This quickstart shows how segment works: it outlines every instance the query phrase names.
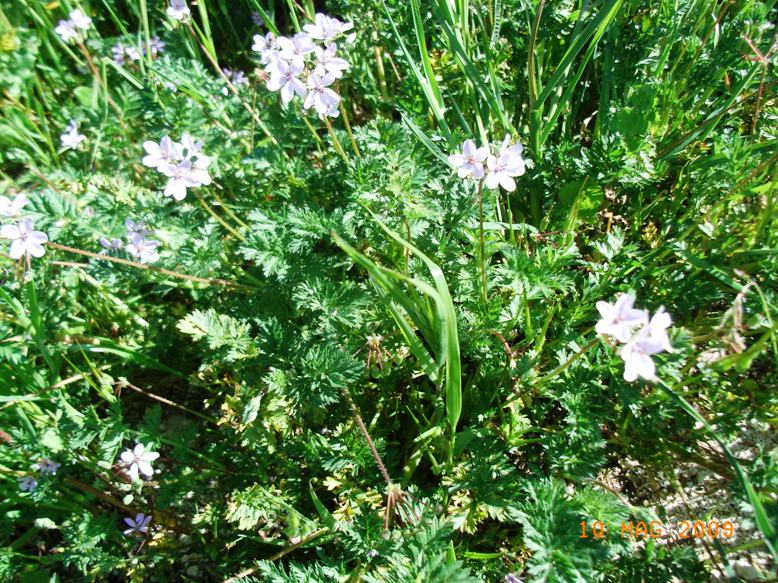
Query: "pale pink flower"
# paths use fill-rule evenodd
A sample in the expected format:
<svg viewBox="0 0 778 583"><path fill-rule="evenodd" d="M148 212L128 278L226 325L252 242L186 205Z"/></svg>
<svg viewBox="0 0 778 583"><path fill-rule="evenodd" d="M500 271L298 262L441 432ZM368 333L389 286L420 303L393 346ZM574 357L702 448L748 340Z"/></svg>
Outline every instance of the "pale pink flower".
<svg viewBox="0 0 778 583"><path fill-rule="evenodd" d="M44 458L32 466L33 469L43 474L55 475L61 464L48 458Z"/></svg>
<svg viewBox="0 0 778 583"><path fill-rule="evenodd" d="M595 328L597 333L611 336L620 342L628 342L636 328L648 323L648 313L644 310L633 309L635 298L629 294L622 294L613 305L603 301L598 301L596 305L601 317Z"/></svg>
<svg viewBox="0 0 778 583"><path fill-rule="evenodd" d="M0 229L0 237L11 240L9 252L9 257L15 260L27 255L38 258L45 254L44 244L48 241L48 237L44 232L36 231L32 220L28 218L24 218L16 225L3 225Z"/></svg>
<svg viewBox="0 0 778 583"><path fill-rule="evenodd" d="M334 76L330 74L320 77L314 73L309 76L308 83L308 93L305 99L303 107L306 109L313 107L320 116L338 117L338 105L340 102L340 96L333 90L328 87L334 82Z"/></svg>
<svg viewBox="0 0 778 583"><path fill-rule="evenodd" d="M507 135L497 156L490 155L487 159L486 163L488 170L484 183L487 188L494 189L501 187L509 192L513 192L516 187L514 177L523 175L526 171L526 164L522 156L523 148L521 144L510 145L510 136Z"/></svg>
<svg viewBox="0 0 778 583"><path fill-rule="evenodd" d="M146 450L143 444L139 443L131 450L127 450L122 453L120 457L121 461L128 467L129 475L133 481L139 478L139 473L146 477L151 477L153 474L153 469L150 463L159 458L159 453Z"/></svg>
<svg viewBox="0 0 778 583"><path fill-rule="evenodd" d="M323 76L327 74L332 74L337 79L341 78L343 74L349 67L349 63L344 59L337 56L337 46L333 43L328 45L325 50L318 46L314 49L316 60L316 65L313 72L319 76Z"/></svg>
<svg viewBox="0 0 778 583"><path fill-rule="evenodd" d="M176 159L178 155L175 142L173 142L169 136L164 136L161 140L159 144L151 141L147 141L142 144L147 154L142 160L143 165L152 168L158 168L162 165Z"/></svg>
<svg viewBox="0 0 778 583"><path fill-rule="evenodd" d="M185 0L170 0L170 2L166 12L172 19L179 21L183 20L190 16L190 10Z"/></svg>
<svg viewBox="0 0 778 583"><path fill-rule="evenodd" d="M457 173L460 178L464 178L471 176L477 180L483 176L484 170L483 162L488 157L488 149L485 147L477 148L473 139L467 139L462 146L462 154L453 154L448 157L448 161L453 167L457 169Z"/></svg>
<svg viewBox="0 0 778 583"><path fill-rule="evenodd" d="M272 91L280 90L282 102L285 104L289 103L295 95L305 98L307 92L305 86L298 77L303 71L303 66L281 60L279 60L267 83L267 88Z"/></svg>
<svg viewBox="0 0 778 583"><path fill-rule="evenodd" d="M144 264L154 263L159 260L159 255L156 249L161 243L154 240L146 239L136 233L130 237L130 242L126 245L125 250L130 254L138 259L139 263Z"/></svg>
<svg viewBox="0 0 778 583"><path fill-rule="evenodd" d="M646 325L632 338L624 345L620 352L621 357L625 363L625 367L623 376L626 381L631 382L635 381L638 377L648 380L652 380L655 375L655 364L650 356L663 351L663 347L661 342L651 336L650 326Z"/></svg>
<svg viewBox="0 0 778 583"><path fill-rule="evenodd" d="M159 169L162 173L170 178L163 192L164 196L169 196L178 201L183 200L186 196L186 189L192 187L207 185L211 183L211 179L208 173L202 168L198 168L197 165L186 159L176 164L166 164Z"/></svg>
<svg viewBox="0 0 778 583"><path fill-rule="evenodd" d="M353 28L353 23L344 23L335 18L326 15L322 13L316 13L314 23L305 25L304 29L312 39L318 40L324 42L329 42Z"/></svg>
<svg viewBox="0 0 778 583"><path fill-rule="evenodd" d="M79 9L75 9L70 13L69 18L70 20L76 28L80 29L85 31L89 29L91 25L92 19L85 14Z"/></svg>
<svg viewBox="0 0 778 583"><path fill-rule="evenodd" d="M61 37L64 42L68 42L75 40L79 38L79 33L76 29L76 27L72 20L60 20L54 30Z"/></svg>
<svg viewBox="0 0 778 583"><path fill-rule="evenodd" d="M86 138L86 137L78 132L78 124L73 120L71 120L66 128L66 132L60 135L61 144L65 150L72 149L77 149Z"/></svg>
<svg viewBox="0 0 778 583"><path fill-rule="evenodd" d="M314 52L315 46L310 37L304 33L297 33L291 39L286 37L279 37L277 40L280 58L291 64L298 66L302 69L304 67L306 55Z"/></svg>
<svg viewBox="0 0 778 583"><path fill-rule="evenodd" d="M17 216L21 211L28 201L27 197L23 194L19 194L12 199L12 200L5 196L0 196L0 216L12 218Z"/></svg>

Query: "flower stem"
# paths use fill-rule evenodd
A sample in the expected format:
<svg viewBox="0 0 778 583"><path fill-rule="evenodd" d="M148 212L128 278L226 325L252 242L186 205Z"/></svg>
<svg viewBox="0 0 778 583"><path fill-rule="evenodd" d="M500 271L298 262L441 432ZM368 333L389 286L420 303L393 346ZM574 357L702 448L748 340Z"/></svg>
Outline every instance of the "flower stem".
<svg viewBox="0 0 778 583"><path fill-rule="evenodd" d="M568 368L579 358L599 342L599 337L596 336L588 342L577 352L566 361L541 378L537 383L541 385L544 384Z"/></svg>
<svg viewBox="0 0 778 583"><path fill-rule="evenodd" d="M115 384L116 388L128 388L136 392L167 405L177 408L199 418L212 423L218 426L218 420L181 405L164 397L152 393L134 385L124 379Z"/></svg>
<svg viewBox="0 0 778 583"><path fill-rule="evenodd" d="M373 50L376 64L376 68L378 80L378 85L380 93L384 102L389 103L390 99L388 94L386 80L384 64L382 56L382 47L380 46L377 31L374 27L371 37L371 40L373 44Z"/></svg>
<svg viewBox="0 0 778 583"><path fill-rule="evenodd" d="M339 103L339 108L342 114L344 123L348 134L350 139L351 144L357 156L361 158L361 153L357 145L352 132L348 117L347 111L343 104L342 99Z"/></svg>
<svg viewBox="0 0 778 583"><path fill-rule="evenodd" d="M239 232L232 227L210 208L211 207L207 204L199 193L195 192L195 196L202 207L218 222L226 229L232 234L238 238L242 241L246 240L244 236Z"/></svg>
<svg viewBox="0 0 778 583"><path fill-rule="evenodd" d="M300 116L312 135L319 146L324 145L321 139L312 125L308 120L304 113L302 110Z"/></svg>
<svg viewBox="0 0 778 583"><path fill-rule="evenodd" d="M343 160L347 163L350 161L335 133L331 123L327 117L325 116L323 120L333 140L334 147Z"/></svg>
<svg viewBox="0 0 778 583"><path fill-rule="evenodd" d="M128 127L124 121L122 112L111 96L108 88L104 81L102 76L95 64L87 48L84 43L79 41L78 45L87 62L89 68L92 73L97 79L105 94L106 101L116 114L117 116L117 120L126 134L128 134Z"/></svg>
<svg viewBox="0 0 778 583"><path fill-rule="evenodd" d="M203 44L189 22L186 25L190 32L209 61L217 72L225 82L228 88L238 99L241 104L252 117L257 126L261 129L274 145L278 146L278 142L253 108L241 98L240 94L237 89L219 66L217 62L208 50Z"/></svg>
<svg viewBox="0 0 778 583"><path fill-rule="evenodd" d="M485 304L488 302L487 292L486 275L485 245L484 226L484 208L482 186L482 182L478 181L477 193L479 200L479 229L480 251L481 275L481 287L482 297Z"/></svg>
<svg viewBox="0 0 778 583"><path fill-rule="evenodd" d="M345 126L350 139L351 144L357 156L361 158L361 153L357 145L353 135L349 121L348 113L343 103L342 97L339 102L339 109L342 115ZM339 82L336 80L336 91L340 94Z"/></svg>
<svg viewBox="0 0 778 583"><path fill-rule="evenodd" d="M367 442L372 454L387 485L389 488L393 485L392 481L385 466L382 461L373 441L369 434L360 414L357 406L351 397L347 388L343 388L343 392L344 396L351 409L356 422Z"/></svg>
<svg viewBox="0 0 778 583"><path fill-rule="evenodd" d="M212 285L217 285L248 290L253 288L230 281L216 278L204 278L190 275L170 270L136 262L104 254L95 253L47 241L46 246L51 248L65 251L85 256L131 266L140 269L152 271L176 278Z"/></svg>
<svg viewBox="0 0 778 583"><path fill-rule="evenodd" d="M213 196L227 215L231 218L243 228L248 229L248 225L239 218L224 202L219 196L217 192L213 191Z"/></svg>

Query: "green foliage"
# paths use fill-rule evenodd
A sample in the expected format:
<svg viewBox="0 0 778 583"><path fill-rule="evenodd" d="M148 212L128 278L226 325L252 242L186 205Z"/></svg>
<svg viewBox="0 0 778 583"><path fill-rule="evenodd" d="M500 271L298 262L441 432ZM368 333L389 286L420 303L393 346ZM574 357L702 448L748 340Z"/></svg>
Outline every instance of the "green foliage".
<svg viewBox="0 0 778 583"><path fill-rule="evenodd" d="M180 321L177 325L178 331L191 336L196 340L206 340L209 348L215 351L223 352L225 360L233 361L256 356L260 351L249 334L249 329L247 324L225 315L217 314L212 308L205 312L196 310Z"/></svg>
<svg viewBox="0 0 778 583"><path fill-rule="evenodd" d="M0 271L0 581L223 581L229 579L288 582L681 581L771 577L775 570L778 464L774 427L778 406L778 201L773 1L570 0L265 2L261 0L189 2L190 17L181 23L167 15L167 2L15 2L0 7ZM259 34L294 35L320 11L355 25L336 45L350 66L331 88L343 99L337 117L321 118L296 97L287 105L267 87L269 72L253 45ZM637 308L671 314L670 351L652 354L657 378L626 382L624 344L595 330L601 301L612 303L622 293L635 295ZM524 147L526 170L511 193L458 177L448 160L467 138L496 152L506 135ZM145 143L187 135L201 141L211 182L189 187L183 201L163 195L169 176L142 163ZM623 522L699 520L735 522L734 537L620 537ZM27 217L50 240L42 257L11 258L9 229ZM78 6L93 20L78 41L65 42L54 28ZM158 243L153 260L132 251L128 220ZM61 139L72 119L85 140L71 149ZM140 443L154 472L126 461ZM147 530L124 532L141 512L150 518ZM8 205L20 193L29 199L17 217ZM594 537L593 524L603 524L608 535Z"/></svg>

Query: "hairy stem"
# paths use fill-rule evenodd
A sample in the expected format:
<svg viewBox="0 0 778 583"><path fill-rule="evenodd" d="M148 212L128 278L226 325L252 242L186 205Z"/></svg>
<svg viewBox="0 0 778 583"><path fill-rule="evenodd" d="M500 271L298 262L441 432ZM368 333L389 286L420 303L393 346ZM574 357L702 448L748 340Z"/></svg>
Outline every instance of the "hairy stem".
<svg viewBox="0 0 778 583"><path fill-rule="evenodd" d="M187 27L203 52L216 71L225 82L228 88L238 99L241 104L252 117L257 126L261 129L273 144L277 146L278 142L265 124L260 118L252 106L247 103L241 98L240 94L229 78L222 70L215 59L201 41L199 37L192 27L190 23L187 23Z"/></svg>
<svg viewBox="0 0 778 583"><path fill-rule="evenodd" d="M128 133L128 127L124 121L122 112L111 96L108 88L104 82L103 78L100 72L97 68L87 48L83 42L78 42L78 45L87 62L89 68L92 73L97 79L105 94L106 101L116 114L117 116L117 120L126 134Z"/></svg>
<svg viewBox="0 0 778 583"><path fill-rule="evenodd" d="M349 136L352 147L357 155L357 157L361 157L361 153L358 147L354 138L349 120L348 113L343 103L342 97L339 102L339 109L342 115L345 127ZM336 80L336 91L340 94L339 82Z"/></svg>
<svg viewBox="0 0 778 583"><path fill-rule="evenodd" d="M484 206L483 199L482 182L478 181L477 193L479 200L479 231L480 253L481 281L481 291L483 300L485 304L488 302L487 292L486 273L485 245L484 226Z"/></svg>
<svg viewBox="0 0 778 583"><path fill-rule="evenodd" d="M227 230L232 234L242 241L245 241L245 237L241 233L237 231L231 226L214 211L205 201L199 193L195 192L194 194L196 198L203 208L218 222Z"/></svg>
<svg viewBox="0 0 778 583"><path fill-rule="evenodd" d="M347 163L349 162L349 159L336 135L329 119L325 116L323 120L333 140L334 147L343 160Z"/></svg>
<svg viewBox="0 0 778 583"><path fill-rule="evenodd" d="M388 487L392 487L393 483L384 464L381 459L373 441L369 434L367 429L362 419L357 406L349 394L348 389L344 388L343 393L351 409L356 422L364 436L367 442L373 456Z"/></svg>
<svg viewBox="0 0 778 583"><path fill-rule="evenodd" d="M120 264L127 265L140 269L152 271L176 278L212 285L217 285L248 290L253 288L230 281L214 278L204 278L136 262L104 254L96 253L75 248L51 242L47 242L47 247L98 259L101 259Z"/></svg>

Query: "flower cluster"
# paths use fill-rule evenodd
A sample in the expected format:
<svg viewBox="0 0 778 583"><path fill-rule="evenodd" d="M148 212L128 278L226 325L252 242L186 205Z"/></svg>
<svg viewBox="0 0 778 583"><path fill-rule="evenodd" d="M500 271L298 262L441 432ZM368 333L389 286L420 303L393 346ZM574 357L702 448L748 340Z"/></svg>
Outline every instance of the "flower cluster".
<svg viewBox="0 0 778 583"><path fill-rule="evenodd" d="M142 57L142 51L145 50L143 46L126 45L118 43L111 48L112 58L115 64L121 66L140 61ZM161 54L164 50L165 44L158 36L154 36L148 43L148 48L151 55L155 57Z"/></svg>
<svg viewBox="0 0 778 583"><path fill-rule="evenodd" d="M32 218L21 218L14 224L5 224L0 227L0 238L10 239L9 258L16 260L24 256L42 257L45 251L43 246L48 240L47 235L43 232L35 230ZM25 195L19 194L12 200L5 196L0 196L0 217L15 219L20 213L28 201Z"/></svg>
<svg viewBox="0 0 778 583"><path fill-rule="evenodd" d="M74 149L78 149L80 145L86 138L84 135L79 133L77 121L71 120L66 127L64 133L60 135L61 144L64 150Z"/></svg>
<svg viewBox="0 0 778 583"><path fill-rule="evenodd" d="M143 157L142 162L145 166L156 169L162 174L169 178L163 194L172 197L179 202L186 197L187 189L210 184L212 179L206 170L211 162L211 158L201 152L203 145L202 140L193 139L189 134L184 134L180 143L174 141L168 136L164 136L158 144L151 141L144 142L143 146L147 155Z"/></svg>
<svg viewBox="0 0 778 583"><path fill-rule="evenodd" d="M462 154L453 154L448 157L449 162L457 171L458 176L463 179L472 178L480 182L483 178L486 188L495 189L501 187L510 193L516 189L515 177L522 176L526 171L527 166L531 166L530 162L523 158L523 147L521 143L511 144L510 135L507 135L496 154L491 154L489 148L485 146L478 148L473 140L469 139L462 144Z"/></svg>
<svg viewBox="0 0 778 583"><path fill-rule="evenodd" d="M64 42L70 42L76 40L80 40L81 31L86 32L91 26L91 19L79 9L74 9L70 14L68 19L60 20L54 30L61 37Z"/></svg>
<svg viewBox="0 0 778 583"><path fill-rule="evenodd" d="M161 243L155 240L149 239L149 237L153 232L147 228L146 223L142 221L136 222L130 219L125 221L128 242L125 246L120 238L115 238L111 240L102 236L99 238L99 242L102 247L107 250L119 250L124 246L125 251L137 259L140 263L145 264L156 262L160 257L156 249Z"/></svg>
<svg viewBox="0 0 778 583"><path fill-rule="evenodd" d="M315 23L304 25L304 32L298 33L291 37L277 37L271 33L264 35L254 35L252 49L260 54L260 60L268 77L266 87L272 91L280 91L282 102L287 105L296 95L303 101L303 108L307 110L312 108L322 117L337 117L339 113L338 108L341 98L331 86L340 78L349 67L349 63L337 55L338 45L334 42L354 27L352 23L345 23L318 12L315 17Z"/></svg>
<svg viewBox="0 0 778 583"><path fill-rule="evenodd" d="M61 464L48 458L44 458L32 465L32 469L43 475L55 475ZM37 488L38 484L37 480L32 476L27 475L19 479L19 487L21 491L31 492Z"/></svg>
<svg viewBox="0 0 778 583"><path fill-rule="evenodd" d="M647 311L633 308L635 298L629 294L624 294L613 304L602 301L597 302L596 306L601 316L595 328L598 333L612 337L624 345L619 352L625 364L624 379L631 383L639 377L651 381L655 376L655 367L651 355L665 351L671 353L672 349L667 332L672 323L671 317L661 306L651 319Z"/></svg>
<svg viewBox="0 0 778 583"><path fill-rule="evenodd" d="M145 478L150 478L154 475L154 470L151 463L159 458L159 452L149 451L143 443L136 443L134 448L126 450L120 454L119 460L119 464L125 467L131 480L134 482L141 476ZM123 518L127 528L123 530L123 534L128 535L133 535L135 534L144 535L148 534L152 516L141 512L132 517ZM134 225L141 229L145 228L141 222Z"/></svg>

